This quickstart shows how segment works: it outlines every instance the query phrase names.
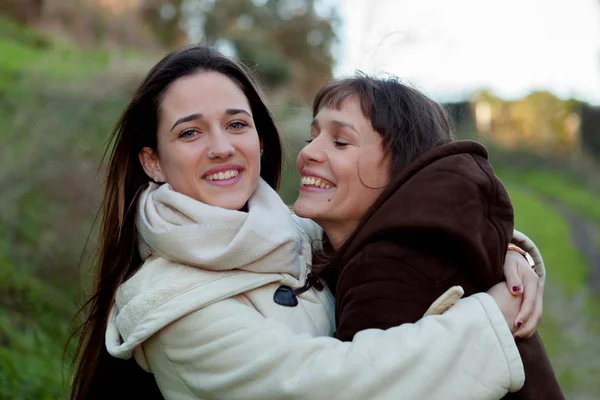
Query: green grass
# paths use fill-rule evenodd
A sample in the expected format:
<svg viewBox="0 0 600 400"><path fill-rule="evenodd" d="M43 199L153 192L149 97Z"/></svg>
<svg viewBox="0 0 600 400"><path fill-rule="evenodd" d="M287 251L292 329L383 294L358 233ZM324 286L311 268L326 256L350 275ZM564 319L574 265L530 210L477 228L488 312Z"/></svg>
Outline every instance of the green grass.
<svg viewBox="0 0 600 400"><path fill-rule="evenodd" d="M548 280L545 293L544 319L539 331L562 387L568 398L576 398L581 395L600 395L600 387L596 379L600 371L600 364L594 355L599 349L596 338L600 335L600 326L597 322L598 315L598 299L591 294L587 285L589 266L572 241L568 223L547 203L547 191L538 191L539 186L529 184L533 181L520 179L518 183L510 180L504 180L515 207L515 227L527 234L536 244L542 253L546 265ZM543 174L546 184L556 183L556 187L563 183L560 178L547 174ZM596 204L587 204L583 200L581 204L583 210L593 209ZM575 187L579 191L584 191L583 187ZM579 198L586 200L588 194ZM564 199L564 193L557 194Z"/></svg>
<svg viewBox="0 0 600 400"><path fill-rule="evenodd" d="M63 372L70 365L69 352L64 363L62 359L71 321L79 305L82 285L79 270L88 267L80 264L84 244L97 210L101 188L97 172L106 141L125 103L130 87L126 84L138 70L139 62L148 63L132 52L110 53L104 50L64 46L41 37L36 32L0 18L0 160L0 249L0 399L32 400L64 398ZM119 57L127 75L107 68L114 57ZM94 79L96 73L102 73L102 80Z"/></svg>
<svg viewBox="0 0 600 400"><path fill-rule="evenodd" d="M594 191L587 188L569 176L565 173L561 171L538 170L534 169L520 170L503 167L498 168L497 166L496 171L503 180L507 180L518 183L531 189L541 196L553 199L559 201L566 206L600 225L600 193Z"/></svg>
<svg viewBox="0 0 600 400"><path fill-rule="evenodd" d="M119 92L98 95L94 87L83 79L105 69L111 59L107 51L63 47L37 37L35 32L0 19L0 140L0 184L3 188L0 205L0 399L63 399L63 372L71 361L62 359L71 321L79 304L80 282L78 269L83 246L98 204L99 180L96 173L104 144L123 105L125 87Z"/></svg>
<svg viewBox="0 0 600 400"><path fill-rule="evenodd" d="M11 39L20 43L24 46L42 48L51 44L47 38L28 27L10 19L0 15L0 37Z"/></svg>
<svg viewBox="0 0 600 400"><path fill-rule="evenodd" d="M0 398L20 400L35 399L60 399L63 392L63 372L65 367L62 361L62 350L64 346L70 318L73 314L74 308L65 296L50 286L45 284L27 272L17 270L5 260L0 260L0 296L2 307L0 311Z"/></svg>
<svg viewBox="0 0 600 400"><path fill-rule="evenodd" d="M568 223L538 195L532 193L527 189L508 183L507 187L515 208L515 227L530 237L541 250L549 274L555 282L560 283L571 295L586 284L588 276L588 267L585 260L573 245L570 235Z"/></svg>
<svg viewBox="0 0 600 400"><path fill-rule="evenodd" d="M50 49L25 46L14 40L0 37L0 74L0 89L6 88L15 81L24 77L38 77L58 79L79 79L88 77L100 71L110 63L110 55L107 51L75 49L53 45Z"/></svg>
<svg viewBox="0 0 600 400"><path fill-rule="evenodd" d="M103 71L112 63L119 68L133 62L145 65L156 60L156 56L152 54L145 54L136 49L123 49L110 51L102 48L85 48L57 42L27 27L16 23L0 16L0 94L12 90L14 85L20 81L34 81L32 85L38 85L37 80L48 82L67 82L71 83L83 80Z"/></svg>

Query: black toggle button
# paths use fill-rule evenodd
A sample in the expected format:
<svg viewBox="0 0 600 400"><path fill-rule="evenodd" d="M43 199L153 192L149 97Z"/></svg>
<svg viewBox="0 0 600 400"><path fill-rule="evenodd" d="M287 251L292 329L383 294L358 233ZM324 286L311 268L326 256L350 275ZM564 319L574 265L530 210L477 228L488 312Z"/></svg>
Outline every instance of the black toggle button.
<svg viewBox="0 0 600 400"><path fill-rule="evenodd" d="M275 292L273 297L273 301L277 304L288 307L294 307L298 305L298 301L297 296L307 291L312 287L319 291L322 291L324 287L319 278L311 273L310 272L307 276L305 283L301 288L293 289L288 286L283 285L278 288Z"/></svg>
<svg viewBox="0 0 600 400"><path fill-rule="evenodd" d="M281 285L275 292L273 297L273 301L277 304L288 307L294 307L298 305L298 300L296 295L290 287Z"/></svg>

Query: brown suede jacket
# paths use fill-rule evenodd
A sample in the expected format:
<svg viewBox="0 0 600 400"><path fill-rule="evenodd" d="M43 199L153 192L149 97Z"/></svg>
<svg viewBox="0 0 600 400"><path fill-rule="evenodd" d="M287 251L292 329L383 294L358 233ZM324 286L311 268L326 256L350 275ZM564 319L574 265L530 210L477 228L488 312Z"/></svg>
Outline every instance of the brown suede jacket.
<svg viewBox="0 0 600 400"><path fill-rule="evenodd" d="M330 268L323 273L336 295L336 337L349 342L358 331L371 328L385 329L405 323L413 323L421 318L432 303L451 286L458 285L463 287L466 295L485 291L495 284L504 280L503 265L508 243L512 238L514 214L509 195L487 160L487 151L481 144L468 141L460 141L438 147L420 157L395 178L378 199L357 229L336 255ZM524 363L526 378L525 386L518 392L507 394L506 398L551 400L564 398L542 343L537 334L532 338L518 341L518 347Z"/></svg>

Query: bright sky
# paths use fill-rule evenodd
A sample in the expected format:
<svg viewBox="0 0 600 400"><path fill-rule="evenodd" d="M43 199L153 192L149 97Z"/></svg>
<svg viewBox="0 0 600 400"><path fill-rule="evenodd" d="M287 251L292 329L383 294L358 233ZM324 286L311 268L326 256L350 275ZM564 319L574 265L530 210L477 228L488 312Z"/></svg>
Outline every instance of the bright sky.
<svg viewBox="0 0 600 400"><path fill-rule="evenodd" d="M600 105L600 8L598 0L340 0L337 4L343 24L339 33L341 41L335 75L339 76L351 74L357 69L370 73L385 72L400 76L438 100L464 99L479 88L486 87L504 98L520 97L534 89L547 89L562 97L572 96Z"/></svg>

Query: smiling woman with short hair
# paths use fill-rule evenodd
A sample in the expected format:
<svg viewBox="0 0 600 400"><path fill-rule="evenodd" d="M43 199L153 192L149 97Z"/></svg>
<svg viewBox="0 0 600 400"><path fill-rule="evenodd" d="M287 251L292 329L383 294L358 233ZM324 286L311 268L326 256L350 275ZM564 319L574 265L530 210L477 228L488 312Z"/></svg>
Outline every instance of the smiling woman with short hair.
<svg viewBox="0 0 600 400"><path fill-rule="evenodd" d="M442 302L448 306L459 297L485 291L504 279L503 266L507 261L525 263L524 273L536 277L520 253L507 249L513 237L514 215L510 197L488 162L486 148L473 141L454 141L448 117L440 105L394 78L380 79L364 76L333 81L319 91L314 102L311 138L297 158L297 168L302 177L300 195L293 208L297 215L317 222L325 232L325 264L321 269L336 297L336 338L349 341L366 329L386 329L400 324L417 322L445 292L449 297ZM564 399L544 348L535 330L537 320L523 321L528 311L521 311L511 327L515 337L528 337L517 342L525 365L526 381L524 388L508 397L524 399ZM526 307L541 317L541 287L538 299L528 294L525 299ZM449 368L448 364L429 365L428 371ZM485 366L474 361L471 367L474 374ZM441 398L442 388L439 395L433 388L428 398ZM422 398L413 391L404 398ZM466 398L478 398L473 387L474 392ZM475 377L471 385L479 385Z"/></svg>

